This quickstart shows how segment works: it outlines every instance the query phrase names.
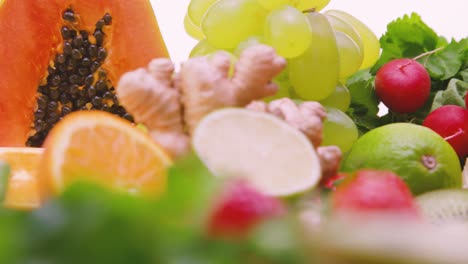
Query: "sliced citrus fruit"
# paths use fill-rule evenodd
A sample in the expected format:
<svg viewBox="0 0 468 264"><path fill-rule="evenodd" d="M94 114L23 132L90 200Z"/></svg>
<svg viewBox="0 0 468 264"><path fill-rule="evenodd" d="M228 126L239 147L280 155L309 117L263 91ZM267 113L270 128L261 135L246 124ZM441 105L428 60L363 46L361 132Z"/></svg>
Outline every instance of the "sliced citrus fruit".
<svg viewBox="0 0 468 264"><path fill-rule="evenodd" d="M30 210L39 207L41 201L38 181L37 176L37 169L41 159L43 151L41 148L24 148L20 147L16 148L12 147L13 148L0 148L0 160L9 165L10 171L6 187L5 198L3 203L5 207L16 209Z"/></svg>
<svg viewBox="0 0 468 264"><path fill-rule="evenodd" d="M57 194L64 190L71 183L77 181L91 181L117 190L144 195L155 196L165 190L167 168L171 164L171 160L164 150L151 139L145 132L128 122L109 113L101 111L81 111L68 115L52 129L44 145L45 150L39 173L45 191L44 195Z"/></svg>
<svg viewBox="0 0 468 264"><path fill-rule="evenodd" d="M257 112L245 109L226 108L211 113L201 120L193 135L192 142L194 149L206 165L216 176L235 177L242 177L247 179L260 191L268 195L281 196L286 196L305 191L315 186L321 178L321 169L318 157L313 147L303 134L282 120L270 114Z"/></svg>

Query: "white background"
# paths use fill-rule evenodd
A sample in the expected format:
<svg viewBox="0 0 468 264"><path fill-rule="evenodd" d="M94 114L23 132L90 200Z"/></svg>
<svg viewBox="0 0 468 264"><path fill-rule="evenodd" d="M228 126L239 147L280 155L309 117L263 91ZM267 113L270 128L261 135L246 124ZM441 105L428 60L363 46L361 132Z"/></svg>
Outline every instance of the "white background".
<svg viewBox="0 0 468 264"><path fill-rule="evenodd" d="M379 37L385 32L387 24L393 20L404 15L412 12L416 12L421 15L423 20L440 35L450 38L454 38L458 39L468 37L468 0L333 0L325 9L339 9L347 12L353 15L362 21L373 30L375 34ZM165 41L171 57L176 63L186 59L191 49L197 42L189 37L185 32L183 26L183 19L190 0L151 0L155 12Z"/></svg>

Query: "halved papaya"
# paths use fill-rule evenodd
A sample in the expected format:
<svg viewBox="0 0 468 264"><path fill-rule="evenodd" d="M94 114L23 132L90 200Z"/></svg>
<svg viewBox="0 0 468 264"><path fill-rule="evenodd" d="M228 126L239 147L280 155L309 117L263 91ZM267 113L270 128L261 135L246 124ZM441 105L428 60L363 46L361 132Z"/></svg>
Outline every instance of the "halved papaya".
<svg viewBox="0 0 468 264"><path fill-rule="evenodd" d="M146 0L48 0L36 1L0 0L0 35L3 39L0 43L0 146L41 146L50 129L65 115L72 111L92 109L98 109L111 112L130 120L133 119L118 102L113 88L123 73L148 64L152 58L169 56L150 2Z"/></svg>

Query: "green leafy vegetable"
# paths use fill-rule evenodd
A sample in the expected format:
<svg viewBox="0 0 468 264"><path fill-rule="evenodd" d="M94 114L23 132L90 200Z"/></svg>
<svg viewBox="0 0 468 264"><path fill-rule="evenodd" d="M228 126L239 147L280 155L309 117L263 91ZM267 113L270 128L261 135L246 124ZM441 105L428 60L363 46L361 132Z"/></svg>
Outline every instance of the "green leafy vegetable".
<svg viewBox="0 0 468 264"><path fill-rule="evenodd" d="M423 53L434 50L441 44L444 43L444 39L439 37L431 28L424 23L419 15L413 12L411 15L406 15L401 18L399 18L387 25L387 32L382 36L380 40L382 51L382 53L377 63L373 68L372 72L375 73L382 65L391 60L399 58L411 58Z"/></svg>
<svg viewBox="0 0 468 264"><path fill-rule="evenodd" d="M379 101L375 93L374 78L369 71L363 70L352 76L347 82L347 86L352 96L350 107L347 113L355 122L361 134L366 132L378 126L379 120L377 115L379 110Z"/></svg>
<svg viewBox="0 0 468 264"><path fill-rule="evenodd" d="M431 78L438 80L446 80L456 76L461 69L464 63L464 58L463 54L467 47L468 38L459 42L453 41L449 44L441 49L441 50L430 56L423 63L430 74Z"/></svg>
<svg viewBox="0 0 468 264"><path fill-rule="evenodd" d="M451 79L448 85L446 90L440 91L437 92L434 98L431 110L432 111L444 105L456 105L460 106L465 107L465 103L464 98L468 90L468 83L461 80L455 79Z"/></svg>

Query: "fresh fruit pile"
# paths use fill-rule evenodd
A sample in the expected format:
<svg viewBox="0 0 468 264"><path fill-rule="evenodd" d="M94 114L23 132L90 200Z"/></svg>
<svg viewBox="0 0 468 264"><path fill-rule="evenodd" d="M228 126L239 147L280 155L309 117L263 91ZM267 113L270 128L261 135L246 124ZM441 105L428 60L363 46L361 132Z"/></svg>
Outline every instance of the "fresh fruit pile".
<svg viewBox="0 0 468 264"><path fill-rule="evenodd" d="M249 46L261 43L272 46L278 54L288 60L288 66L274 81L279 87L279 91L273 96L265 99L270 100L285 97L301 100L310 100L319 101L330 109L325 136L325 145L338 145L345 153L357 138L357 129L353 122L344 113L349 107L349 92L345 84L347 78L359 70L371 67L379 58L380 46L378 39L369 28L356 18L342 10L328 10L320 12L330 1L291 0L273 1L243 0L227 0L215 1L191 0L185 18L185 24L187 33L200 41L190 53L191 57L206 55L222 50L228 52L234 62L242 51ZM346 137L337 136L336 129L341 130Z"/></svg>
<svg viewBox="0 0 468 264"><path fill-rule="evenodd" d="M167 56L155 20L146 1L124 3L101 1L86 4L75 2L69 6L55 5L49 10L41 3L34 3L34 9L20 8L20 17L30 18L29 10L55 32L25 47L25 51L45 50L33 65L35 73L27 75L20 89L8 90L5 84L18 79L19 72L0 64L0 74L12 74L0 86L14 100L0 103L0 174L0 263L396 263L468 263L466 245L468 216L468 192L462 188L467 182L468 164L462 169L468 154L468 39L448 41L436 34L415 14L392 21L380 40L358 19L341 10L325 10L328 0L191 0L184 22L187 32L200 41L192 51L189 59L178 67ZM8 0L0 3L0 33L11 32L3 25L24 3L14 4ZM126 28L125 21L141 11L141 21ZM38 148L23 147L27 139L38 136ZM125 33L140 22L135 37L127 41ZM16 45L0 45L0 54L12 52ZM102 52L93 58L89 49L92 45ZM388 113L377 114L380 102L387 107ZM98 62L91 72L84 66ZM94 93L101 86L108 90Z"/></svg>

